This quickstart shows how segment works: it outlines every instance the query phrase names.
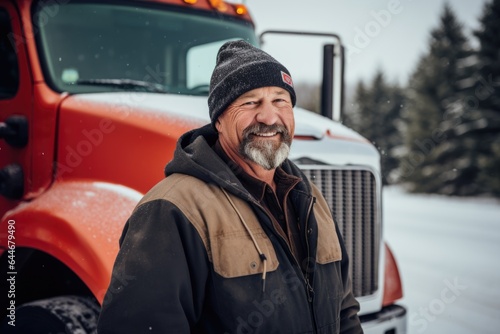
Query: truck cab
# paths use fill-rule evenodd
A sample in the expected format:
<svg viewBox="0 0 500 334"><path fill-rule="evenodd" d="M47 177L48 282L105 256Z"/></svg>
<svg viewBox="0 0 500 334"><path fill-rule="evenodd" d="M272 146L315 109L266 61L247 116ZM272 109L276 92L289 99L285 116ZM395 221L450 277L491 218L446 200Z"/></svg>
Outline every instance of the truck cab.
<svg viewBox="0 0 500 334"><path fill-rule="evenodd" d="M124 224L142 195L163 178L163 168L172 157L177 139L185 132L209 122L207 99L210 78L218 48L228 40L243 39L259 47L260 43L247 8L243 5L214 0L78 1L56 0L13 0L0 2L0 252L2 292L7 296L2 305L3 332L29 332L30 328L48 328L47 331L94 332L100 305L108 287L120 237ZM366 333L406 333L406 310L396 303L402 296L402 285L394 256L383 240L381 171L379 155L375 147L360 135L333 120L306 110L295 107L296 131L290 157L322 191L342 232L350 258L354 294L361 306L360 316ZM133 278L123 277L119 280L125 287ZM324 98L334 98L335 93L326 89Z"/></svg>

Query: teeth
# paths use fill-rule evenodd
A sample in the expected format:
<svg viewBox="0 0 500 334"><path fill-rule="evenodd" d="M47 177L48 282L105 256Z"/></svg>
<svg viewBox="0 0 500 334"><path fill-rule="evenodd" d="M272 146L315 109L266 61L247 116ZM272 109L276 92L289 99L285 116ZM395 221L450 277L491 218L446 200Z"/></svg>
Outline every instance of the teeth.
<svg viewBox="0 0 500 334"><path fill-rule="evenodd" d="M265 137L269 137L274 136L278 133L274 132L272 133L255 133L255 135Z"/></svg>

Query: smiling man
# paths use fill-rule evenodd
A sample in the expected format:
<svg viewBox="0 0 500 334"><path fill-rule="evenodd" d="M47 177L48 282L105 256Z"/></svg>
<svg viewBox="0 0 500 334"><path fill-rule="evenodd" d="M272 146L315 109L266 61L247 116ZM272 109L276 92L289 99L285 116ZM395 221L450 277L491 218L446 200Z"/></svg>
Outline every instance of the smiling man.
<svg viewBox="0 0 500 334"><path fill-rule="evenodd" d="M179 139L174 158L165 168L166 178L148 192L140 202L127 222L122 236L110 286L121 288L108 290L99 321L99 333L362 333L358 315L359 305L352 295L347 256L343 242L326 202L319 191L287 157L291 146L295 128L293 110L296 100L292 79L287 69L268 54L243 41L225 43L219 51L210 86L209 105L211 124L187 133ZM125 284L119 280L125 275L132 278Z"/></svg>

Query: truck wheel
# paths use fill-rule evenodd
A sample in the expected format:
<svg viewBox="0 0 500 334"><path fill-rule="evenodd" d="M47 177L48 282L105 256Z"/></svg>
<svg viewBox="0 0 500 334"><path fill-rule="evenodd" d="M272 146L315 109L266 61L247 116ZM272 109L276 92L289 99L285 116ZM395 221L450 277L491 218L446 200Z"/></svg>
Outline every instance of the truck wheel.
<svg viewBox="0 0 500 334"><path fill-rule="evenodd" d="M100 308L96 301L89 297L73 296L62 296L32 302L24 304L16 308L15 319L15 327L8 323L13 320L8 317L3 322L0 333L21 333L46 334L50 333L55 334L82 334L97 333L97 322Z"/></svg>

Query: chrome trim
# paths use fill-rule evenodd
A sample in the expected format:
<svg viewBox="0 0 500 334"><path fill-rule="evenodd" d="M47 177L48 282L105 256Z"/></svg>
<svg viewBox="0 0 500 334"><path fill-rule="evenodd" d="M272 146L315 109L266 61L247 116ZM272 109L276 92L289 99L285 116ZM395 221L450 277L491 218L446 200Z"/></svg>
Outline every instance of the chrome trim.
<svg viewBox="0 0 500 334"><path fill-rule="evenodd" d="M408 317L406 309L399 305L395 304L383 308L378 312L371 314L360 316L362 327L365 334L385 334L390 333L399 334L403 334L407 333L407 323Z"/></svg>

